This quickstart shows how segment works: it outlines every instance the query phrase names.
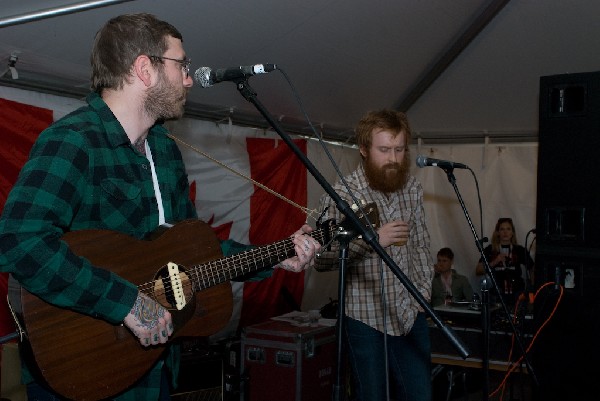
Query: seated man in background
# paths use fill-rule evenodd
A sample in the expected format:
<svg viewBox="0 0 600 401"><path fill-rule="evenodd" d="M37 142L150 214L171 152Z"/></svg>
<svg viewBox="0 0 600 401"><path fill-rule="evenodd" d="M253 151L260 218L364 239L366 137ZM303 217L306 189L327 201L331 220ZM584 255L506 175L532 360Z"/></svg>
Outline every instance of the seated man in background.
<svg viewBox="0 0 600 401"><path fill-rule="evenodd" d="M439 250L437 254L437 263L434 265L435 273L432 283L432 292L431 303L433 307L444 304L448 300L449 302L456 301L473 301L473 290L468 278L466 276L459 274L456 270L452 269L454 257L453 251L450 248L446 247Z"/></svg>

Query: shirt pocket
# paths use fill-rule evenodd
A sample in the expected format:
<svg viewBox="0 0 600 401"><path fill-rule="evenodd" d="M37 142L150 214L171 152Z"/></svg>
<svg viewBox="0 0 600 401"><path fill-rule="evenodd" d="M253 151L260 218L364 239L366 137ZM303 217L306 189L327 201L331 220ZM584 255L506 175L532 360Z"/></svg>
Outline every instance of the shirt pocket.
<svg viewBox="0 0 600 401"><path fill-rule="evenodd" d="M104 225L108 228L132 235L136 235L136 230L144 226L144 221L150 214L150 205L144 206L145 203L143 199L141 187L125 180L116 178L106 178L101 181L102 197L100 208L100 218Z"/></svg>
<svg viewBox="0 0 600 401"><path fill-rule="evenodd" d="M109 197L113 198L117 200L128 201L134 200L139 197L142 189L138 186L128 182L122 179L114 178L106 178L101 182L101 186L105 194Z"/></svg>

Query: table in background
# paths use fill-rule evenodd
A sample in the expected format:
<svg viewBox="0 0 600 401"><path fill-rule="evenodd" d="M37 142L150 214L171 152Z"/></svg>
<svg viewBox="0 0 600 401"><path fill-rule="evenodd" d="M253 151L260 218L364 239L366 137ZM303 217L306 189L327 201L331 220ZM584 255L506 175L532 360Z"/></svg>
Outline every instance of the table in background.
<svg viewBox="0 0 600 401"><path fill-rule="evenodd" d="M430 320L431 358L432 364L435 365L432 374L432 380L444 370L448 370L448 386L446 400L450 399L451 391L457 377L462 379L465 392L466 394L466 372L463 368L483 369L483 335L481 315L481 311L472 309L466 304L464 305L442 305L434 308L437 315L452 329L454 333L462 342L470 353L465 360L459 355L455 348L445 335L434 323ZM496 306L492 306L490 310L489 353L488 366L490 370L506 372L511 366L508 360L509 354L512 346L512 360L521 354L517 343L512 341L512 334L509 323L502 316L502 311ZM516 371L520 373L526 373L526 366L522 363ZM531 321L531 316L525 316L524 322ZM526 334L526 339L532 337Z"/></svg>

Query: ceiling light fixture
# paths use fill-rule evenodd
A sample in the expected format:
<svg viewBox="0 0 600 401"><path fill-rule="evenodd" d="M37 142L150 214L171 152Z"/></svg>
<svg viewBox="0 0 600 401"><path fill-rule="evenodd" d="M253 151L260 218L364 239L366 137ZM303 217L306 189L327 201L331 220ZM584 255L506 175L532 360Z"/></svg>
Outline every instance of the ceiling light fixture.
<svg viewBox="0 0 600 401"><path fill-rule="evenodd" d="M12 79L16 80L19 78L17 69L16 68L16 63L18 60L18 55L14 52L13 52L10 57L8 61L8 69L10 70Z"/></svg>

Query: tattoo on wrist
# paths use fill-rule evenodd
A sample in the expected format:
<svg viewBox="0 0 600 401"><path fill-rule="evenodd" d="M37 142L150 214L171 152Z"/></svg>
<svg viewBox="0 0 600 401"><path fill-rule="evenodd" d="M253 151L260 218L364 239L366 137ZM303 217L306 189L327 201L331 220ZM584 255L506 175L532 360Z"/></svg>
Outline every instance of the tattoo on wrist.
<svg viewBox="0 0 600 401"><path fill-rule="evenodd" d="M152 329L158 325L158 318L164 316L164 310L160 308L158 304L154 302L149 302L148 303L149 299L139 295L138 296L130 312L140 321L139 325L147 329Z"/></svg>

